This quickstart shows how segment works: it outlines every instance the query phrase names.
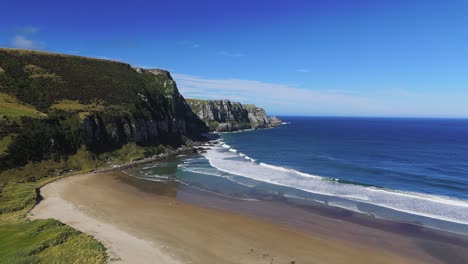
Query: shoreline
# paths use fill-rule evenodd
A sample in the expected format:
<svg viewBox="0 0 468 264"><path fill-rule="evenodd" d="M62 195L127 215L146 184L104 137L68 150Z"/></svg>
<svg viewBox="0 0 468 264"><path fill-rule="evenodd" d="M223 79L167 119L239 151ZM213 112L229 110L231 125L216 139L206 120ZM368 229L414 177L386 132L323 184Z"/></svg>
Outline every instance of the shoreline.
<svg viewBox="0 0 468 264"><path fill-rule="evenodd" d="M62 178L56 180L47 184L41 188L41 193L42 201L32 208L28 214L28 218L32 220L48 218L53 218L62 222L76 229L93 237L104 245L111 263L126 263L137 262L142 263L149 259L161 259L162 263L173 264L180 263L174 259L169 255L162 252L161 246L149 241L144 240L121 230L114 225L95 219L84 212L74 204L69 202L61 197L59 193L60 188L74 177L81 177L93 174L94 173L84 173Z"/></svg>
<svg viewBox="0 0 468 264"><path fill-rule="evenodd" d="M151 157L145 158L140 159L106 168L98 169L89 172L96 173L101 173L121 170L149 163L166 159L175 158L180 155L196 154L203 145L204 142L193 142L193 145L191 146L180 147L174 150L171 150Z"/></svg>
<svg viewBox="0 0 468 264"><path fill-rule="evenodd" d="M182 188L176 190L166 189L167 195L158 194L155 189L160 188L159 184L138 181L133 183L129 182L136 180L122 173L115 172L78 174L77 175L60 179L41 188L45 198L29 212L35 218L55 218L91 235L103 243L112 255L120 256L123 262L137 262L136 257L146 254L149 250L154 258L160 259L159 263L238 263L240 259L242 263L289 263L294 260L298 263L324 262L333 263L377 263L444 263L418 247L414 241L403 236L335 219L322 217L300 209L263 201L259 203L241 203L224 198L214 197ZM243 208L248 211L275 212L280 215L279 219L294 221L302 218L309 225L295 228L286 223L276 222L244 212L236 212L235 208ZM126 246L124 236L136 243ZM141 245L132 251L127 248L137 244ZM375 244L376 239L384 239L378 245ZM396 248L387 247L398 242ZM205 247L201 247L200 240L204 241ZM229 246L223 245L229 240Z"/></svg>
<svg viewBox="0 0 468 264"><path fill-rule="evenodd" d="M236 154L248 160L253 161L255 165L259 165L271 171L263 172L263 174L273 175L284 172L293 173L302 176L320 179L324 182L328 182L339 183L343 186L351 186L356 188L342 195L336 195L337 191L331 188L315 192L314 186L308 188L292 184L284 179L286 177L271 180L267 177L259 177L250 171L237 173L238 169L232 166L223 167L220 162L213 164L208 156L207 157L211 166L220 171L234 175L251 179L259 182L298 190L314 197L307 202L313 203L316 197L318 207L325 203L329 207L339 208L356 215L363 215L378 221L386 221L411 226L417 228L430 230L436 233L448 233L454 236L461 237L468 241L468 231L466 222L460 219L458 212L463 212L465 205L457 205L457 202L464 202L458 198L447 196L440 196L433 194L421 192L402 191L398 189L385 188L378 185L374 185L342 180L335 178L313 174L297 170L286 165L271 165L275 163L267 163L251 158L220 139L217 141L218 145L230 151L229 155ZM390 198L397 196L406 196L413 201L419 202L416 207L406 206L393 206L398 203L390 203L380 202L385 199L379 199L382 194L392 195ZM322 197L344 198L351 206L374 207L374 210L356 209L349 206L328 205L328 199ZM452 202L456 204L446 211L441 210L445 214L434 214L429 210L417 210L426 206L421 201L425 202L429 201L437 206L433 211L444 209L446 203ZM292 204L294 200L303 200L302 196L286 195L280 199ZM347 196L352 197L356 195L359 196L359 192L366 191L368 186L374 190L363 194L364 198L350 199L347 200ZM379 191L379 195L373 195L375 191ZM443 216L453 214L452 218ZM232 158L225 156L226 161ZM360 191L355 189L361 187ZM215 161L219 158L215 156ZM299 201L298 204L304 204Z"/></svg>

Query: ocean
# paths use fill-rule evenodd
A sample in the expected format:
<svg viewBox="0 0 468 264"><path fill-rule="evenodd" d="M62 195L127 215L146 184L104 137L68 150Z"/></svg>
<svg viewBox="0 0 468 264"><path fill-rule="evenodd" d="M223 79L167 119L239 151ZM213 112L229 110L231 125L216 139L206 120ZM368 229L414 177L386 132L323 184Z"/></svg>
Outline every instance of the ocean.
<svg viewBox="0 0 468 264"><path fill-rule="evenodd" d="M169 181L231 199L252 200L274 200L302 205L313 205L340 208L364 214L370 217L415 224L456 233L468 234L468 120L460 119L367 118L315 117L280 117L285 123L276 128L227 133L222 133L214 146L207 146L208 150L200 155L182 157L175 161L158 162L129 170L129 174L143 179L155 181Z"/></svg>

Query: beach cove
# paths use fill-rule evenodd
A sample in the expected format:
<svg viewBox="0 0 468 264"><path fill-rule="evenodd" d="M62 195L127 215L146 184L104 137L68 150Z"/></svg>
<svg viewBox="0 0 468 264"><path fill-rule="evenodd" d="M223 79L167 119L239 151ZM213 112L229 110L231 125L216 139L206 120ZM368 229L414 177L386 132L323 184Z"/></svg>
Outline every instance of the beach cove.
<svg viewBox="0 0 468 264"><path fill-rule="evenodd" d="M118 171L101 173L91 173L67 177L51 183L41 188L42 201L30 212L31 219L54 218L93 236L106 246L111 262L124 263L388 263L462 263L463 258L452 252L463 252L460 245L456 245L442 241L432 241L394 232L383 231L370 227L335 218L331 218L300 208L267 201L242 201L214 195L191 188L168 186L164 184L137 179ZM437 247L446 255L437 254Z"/></svg>

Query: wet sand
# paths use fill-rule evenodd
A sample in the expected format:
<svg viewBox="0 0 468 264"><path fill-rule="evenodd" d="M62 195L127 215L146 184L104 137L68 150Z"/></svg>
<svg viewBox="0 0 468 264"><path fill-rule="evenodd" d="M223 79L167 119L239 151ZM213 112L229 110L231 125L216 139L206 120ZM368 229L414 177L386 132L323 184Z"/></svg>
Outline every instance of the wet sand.
<svg viewBox="0 0 468 264"><path fill-rule="evenodd" d="M49 184L41 189L42 200L31 212L33 218L55 218L95 237L107 247L111 257L125 263L293 263L377 263L465 263L464 244L457 239L451 240L439 235L437 242L433 240L434 236L422 231L405 233L405 228L401 226L398 232L382 225L365 225L305 209L273 201L245 201L230 199L182 186L166 185L135 179L118 172L87 174L69 177Z"/></svg>

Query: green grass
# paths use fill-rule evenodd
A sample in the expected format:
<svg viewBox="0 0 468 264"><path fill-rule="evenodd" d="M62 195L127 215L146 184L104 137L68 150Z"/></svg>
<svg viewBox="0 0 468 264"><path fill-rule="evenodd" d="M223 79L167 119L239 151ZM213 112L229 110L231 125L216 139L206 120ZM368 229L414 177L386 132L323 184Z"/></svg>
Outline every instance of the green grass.
<svg viewBox="0 0 468 264"><path fill-rule="evenodd" d="M38 183L32 182L26 183L9 183L4 186L1 191L0 195L0 214L18 211L24 209L29 206L35 203L36 199L36 194L35 189Z"/></svg>
<svg viewBox="0 0 468 264"><path fill-rule="evenodd" d="M13 140L14 135L10 134L10 135L4 137L0 139L0 156L4 155L9 143L11 143Z"/></svg>
<svg viewBox="0 0 468 264"><path fill-rule="evenodd" d="M167 80L168 76L156 76L146 73L138 73L128 64L112 61L74 56L33 51L0 48L0 67L5 71L0 77L0 91L14 95L21 100L35 106L41 111L45 111L53 104L64 99L78 101L83 104L88 104L95 100L103 101L110 105L134 104L138 99L138 94L151 94L156 98L167 90L162 79Z"/></svg>
<svg viewBox="0 0 468 264"><path fill-rule="evenodd" d="M97 103L83 104L79 102L76 100L68 100L64 99L66 100L61 100L55 103L49 108L54 109L55 109L67 111L77 111L75 112L86 111L95 110L100 111L104 109L105 108L101 105Z"/></svg>
<svg viewBox="0 0 468 264"><path fill-rule="evenodd" d="M199 99L189 99L187 98L185 99L187 103L190 107L194 113L198 114L205 106L208 102L207 100Z"/></svg>
<svg viewBox="0 0 468 264"><path fill-rule="evenodd" d="M64 99L66 100L61 100L55 103L48 108L51 110L61 110L69 112L73 112L78 113L78 114L81 120L82 119L89 115L90 115L91 112L99 111L103 111L105 108L102 104L94 102L87 104L83 104L81 103L77 100L68 100Z"/></svg>
<svg viewBox="0 0 468 264"><path fill-rule="evenodd" d="M93 238L53 219L28 221L26 218L27 213L37 201L37 194L36 189L56 178L50 178L35 182L28 182L18 183L10 182L3 186L0 193L0 256L1 263L104 263L107 257L104 246Z"/></svg>
<svg viewBox="0 0 468 264"><path fill-rule="evenodd" d="M56 161L52 160L45 160L38 162L30 162L22 167L14 168L8 170L0 171L0 188L2 185L15 184L29 182L35 182L54 177L90 171L100 168L124 163L139 159L144 158L146 153L154 147L149 146L145 147L139 146L133 143L131 143L122 146L122 147L110 152L105 152L100 154L96 154L86 150L84 146L79 149L76 154L70 156L65 160ZM3 195L0 189L0 197Z"/></svg>
<svg viewBox="0 0 468 264"><path fill-rule="evenodd" d="M36 110L33 106L32 106L22 102L18 100L14 97L10 95L0 92L0 116L5 116L13 118L18 118L22 116L37 118L43 117L46 115Z"/></svg>
<svg viewBox="0 0 468 264"><path fill-rule="evenodd" d="M26 221L14 224L0 224L0 258L3 263L104 263L106 259L105 249L104 246L87 235L73 229L57 221L50 219L44 220Z"/></svg>
<svg viewBox="0 0 468 264"><path fill-rule="evenodd" d="M144 156L145 148L132 143L124 145L122 147L114 151L101 154L100 158L106 161L108 165L115 165L120 164L137 159L145 157Z"/></svg>

